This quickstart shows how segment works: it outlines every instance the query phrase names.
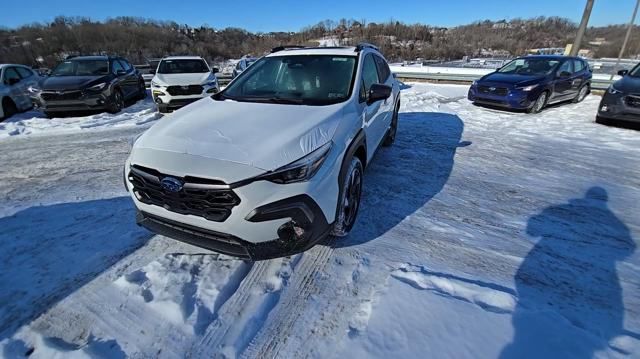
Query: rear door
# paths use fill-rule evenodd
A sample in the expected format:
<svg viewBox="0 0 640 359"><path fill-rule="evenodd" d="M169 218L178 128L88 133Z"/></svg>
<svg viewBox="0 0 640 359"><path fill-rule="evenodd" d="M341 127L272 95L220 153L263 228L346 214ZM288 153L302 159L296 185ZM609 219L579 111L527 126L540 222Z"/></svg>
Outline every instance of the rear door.
<svg viewBox="0 0 640 359"><path fill-rule="evenodd" d="M377 66L379 79L379 83L386 85L393 88L393 78L390 70L386 61L381 57L377 55L373 55ZM381 124L384 132L383 137L390 125L394 108L394 100L392 96L382 102L380 110L381 110Z"/></svg>
<svg viewBox="0 0 640 359"><path fill-rule="evenodd" d="M138 92L139 87L138 78L134 67L127 61L125 59L119 58L118 60L123 68L127 72L124 76L124 81L123 79L124 84L127 88L128 94L127 96L130 97L135 96Z"/></svg>

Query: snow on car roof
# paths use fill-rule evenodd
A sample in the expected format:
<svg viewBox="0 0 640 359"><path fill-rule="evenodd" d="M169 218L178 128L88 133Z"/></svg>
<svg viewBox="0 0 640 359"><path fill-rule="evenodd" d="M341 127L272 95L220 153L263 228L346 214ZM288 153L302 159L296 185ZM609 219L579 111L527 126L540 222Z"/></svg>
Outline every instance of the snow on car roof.
<svg viewBox="0 0 640 359"><path fill-rule="evenodd" d="M267 57L275 56L292 55L334 55L353 56L357 56L358 53L355 51L355 47L327 47L325 48L319 47L317 48L302 48L284 49L267 55Z"/></svg>

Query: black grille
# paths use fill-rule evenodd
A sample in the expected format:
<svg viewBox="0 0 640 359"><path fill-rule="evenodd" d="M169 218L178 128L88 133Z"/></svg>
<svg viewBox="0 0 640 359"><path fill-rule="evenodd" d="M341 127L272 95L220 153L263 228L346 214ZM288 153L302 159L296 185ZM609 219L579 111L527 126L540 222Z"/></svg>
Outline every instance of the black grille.
<svg viewBox="0 0 640 359"><path fill-rule="evenodd" d="M640 108L640 96L626 96L625 99L625 103L627 106Z"/></svg>
<svg viewBox="0 0 640 359"><path fill-rule="evenodd" d="M167 87L167 91L170 95L174 96L187 95L194 95L201 94L203 90L203 86L199 85L190 85L186 86L171 86Z"/></svg>
<svg viewBox="0 0 640 359"><path fill-rule="evenodd" d="M79 99L83 96L81 91L61 91L59 92L44 92L41 94L41 98L46 101L56 101L75 100Z"/></svg>
<svg viewBox="0 0 640 359"><path fill-rule="evenodd" d="M176 213L199 216L212 221L223 222L230 216L232 208L240 203L239 197L229 188L223 182L209 179L187 176L182 178L163 174L158 171L144 167L133 165L128 175L128 179L133 186L133 192L140 201L146 204L159 206ZM171 192L162 188L160 181L166 177L176 178L184 183L183 188L177 192Z"/></svg>
<svg viewBox="0 0 640 359"><path fill-rule="evenodd" d="M479 86L478 89L479 93L486 94L490 94L500 96L504 96L508 94L508 89L503 87L482 86Z"/></svg>

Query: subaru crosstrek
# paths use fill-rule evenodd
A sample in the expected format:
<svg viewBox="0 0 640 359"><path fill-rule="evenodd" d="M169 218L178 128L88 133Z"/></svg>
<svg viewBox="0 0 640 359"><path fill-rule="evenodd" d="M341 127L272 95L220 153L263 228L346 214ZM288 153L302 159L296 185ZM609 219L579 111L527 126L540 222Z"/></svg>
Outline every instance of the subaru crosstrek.
<svg viewBox="0 0 640 359"><path fill-rule="evenodd" d="M571 100L575 102L581 102L590 92L592 72L586 61L577 57L557 56L529 56L513 60L494 72L486 75L473 82L468 93L468 99L474 103L505 108L525 110L530 113L538 113L549 104Z"/></svg>
<svg viewBox="0 0 640 359"><path fill-rule="evenodd" d="M34 104L42 110L46 116L51 117L57 114L78 111L106 110L111 113L117 113L125 107L126 101L143 99L147 96L144 81L139 71L124 58L105 56L79 56L66 59L57 65L46 79L38 87L31 90Z"/></svg>
<svg viewBox="0 0 640 359"><path fill-rule="evenodd" d="M151 84L152 95L160 113L168 112L182 107L219 91L219 85L215 74L218 70L215 68L211 69L207 63L203 58L196 56L174 56L163 58L159 63Z"/></svg>
<svg viewBox="0 0 640 359"><path fill-rule="evenodd" d="M603 124L608 124L614 121L618 121L634 123L640 123L640 63L630 70L620 70L618 74L623 78L611 84L603 96L599 106L596 122Z"/></svg>
<svg viewBox="0 0 640 359"><path fill-rule="evenodd" d="M219 252L254 260L276 257L305 250L330 234L343 237L352 229L359 209L364 169L371 160L379 145L391 145L395 140L400 102L399 86L382 55L374 46L365 44L355 47L327 48L277 48L244 71L220 93L203 99L158 122L133 142L132 151L124 167L125 184L138 210L137 222L154 232Z"/></svg>

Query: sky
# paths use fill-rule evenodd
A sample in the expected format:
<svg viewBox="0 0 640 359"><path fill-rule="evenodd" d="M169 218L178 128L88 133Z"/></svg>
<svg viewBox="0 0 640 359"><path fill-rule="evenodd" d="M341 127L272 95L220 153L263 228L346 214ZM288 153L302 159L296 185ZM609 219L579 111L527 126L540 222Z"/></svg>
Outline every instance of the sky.
<svg viewBox="0 0 640 359"><path fill-rule="evenodd" d="M35 22L47 22L60 15L69 16L83 16L98 20L120 16L131 16L172 21L193 26L207 24L215 28L238 27L254 32L285 31L296 31L325 19L338 20L342 18L362 20L369 22L384 22L392 19L408 23L417 23L449 27L486 19L494 20L543 16L559 16L568 18L579 23L586 0L405 0L398 1L388 0L279 0L244 0L240 1L190 0L176 3L160 0L59 0L54 3L49 0L29 0L27 7L22 1L5 1L0 12L0 26L12 28ZM636 0L596 0L589 26L628 23Z"/></svg>

